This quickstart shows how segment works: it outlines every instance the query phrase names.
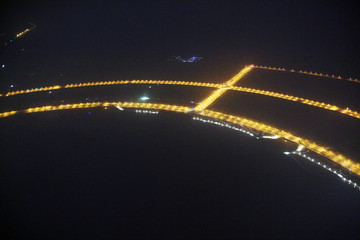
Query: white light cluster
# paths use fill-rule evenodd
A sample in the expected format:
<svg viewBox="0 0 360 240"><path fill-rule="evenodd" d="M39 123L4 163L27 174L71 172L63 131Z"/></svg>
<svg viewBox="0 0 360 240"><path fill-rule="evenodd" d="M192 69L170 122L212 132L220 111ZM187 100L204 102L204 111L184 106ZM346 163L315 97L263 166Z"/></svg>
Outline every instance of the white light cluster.
<svg viewBox="0 0 360 240"><path fill-rule="evenodd" d="M249 135L253 137L255 136L254 134L250 132L240 128L235 127L229 124L216 121L207 119L199 118L201 117L195 117L194 115L193 120L201 121L202 122L214 124L219 126L224 127L241 132Z"/></svg>
<svg viewBox="0 0 360 240"><path fill-rule="evenodd" d="M170 60L186 63L194 63L202 60L203 59L202 57L198 57L194 56L186 59L179 56L175 56L177 57L170 59Z"/></svg>
<svg viewBox="0 0 360 240"><path fill-rule="evenodd" d="M342 172L336 171L337 170L331 168L324 164L323 164L319 161L318 161L311 157L306 155L306 154L299 151L295 151L291 152L285 152L283 153L287 155L294 154L298 155L314 163L335 174L339 177L345 182L352 185L353 187L358 189L359 190L360 190L360 186L358 185L354 182L349 179L345 178L341 173Z"/></svg>
<svg viewBox="0 0 360 240"><path fill-rule="evenodd" d="M268 136L264 135L263 137L262 135L262 138L269 139L279 139L280 137L276 135Z"/></svg>
<svg viewBox="0 0 360 240"><path fill-rule="evenodd" d="M151 114L157 114L160 112L158 111L144 110L140 110L139 109L135 110L136 113L140 113Z"/></svg>

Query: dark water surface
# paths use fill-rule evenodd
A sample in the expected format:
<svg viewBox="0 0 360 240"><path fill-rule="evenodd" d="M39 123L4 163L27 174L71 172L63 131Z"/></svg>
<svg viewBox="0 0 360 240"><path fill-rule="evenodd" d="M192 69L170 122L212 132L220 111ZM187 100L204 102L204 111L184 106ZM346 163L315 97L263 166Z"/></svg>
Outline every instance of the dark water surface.
<svg viewBox="0 0 360 240"><path fill-rule="evenodd" d="M248 237L257 238L315 239L336 238L354 239L359 236L360 193L333 175L315 166L285 156L276 142L258 140L231 130L194 121L189 116L167 113L155 115L144 115L110 109L91 110L90 116L87 110L54 112L15 116L11 118L1 119L1 197L3 228L8 237L20 237L28 239L73 239L158 238L193 239L203 237L216 239Z"/></svg>

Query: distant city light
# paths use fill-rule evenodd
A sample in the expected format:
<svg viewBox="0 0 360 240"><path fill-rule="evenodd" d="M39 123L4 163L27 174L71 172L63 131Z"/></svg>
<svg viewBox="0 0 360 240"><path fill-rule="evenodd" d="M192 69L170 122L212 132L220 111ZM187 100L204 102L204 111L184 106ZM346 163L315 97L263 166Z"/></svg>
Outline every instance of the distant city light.
<svg viewBox="0 0 360 240"><path fill-rule="evenodd" d="M134 111L137 113L142 113L153 114L157 114L160 112L158 111L144 110L138 109Z"/></svg>
<svg viewBox="0 0 360 240"><path fill-rule="evenodd" d="M14 86L15 85L10 85L10 88L13 88Z"/></svg>
<svg viewBox="0 0 360 240"><path fill-rule="evenodd" d="M202 57L198 57L194 56L189 58L183 58L179 56L178 56L171 58L170 61L176 61L186 63L193 63L201 61L203 59Z"/></svg>
<svg viewBox="0 0 360 240"><path fill-rule="evenodd" d="M1 64L3 65L0 67L5 68L5 64Z"/></svg>

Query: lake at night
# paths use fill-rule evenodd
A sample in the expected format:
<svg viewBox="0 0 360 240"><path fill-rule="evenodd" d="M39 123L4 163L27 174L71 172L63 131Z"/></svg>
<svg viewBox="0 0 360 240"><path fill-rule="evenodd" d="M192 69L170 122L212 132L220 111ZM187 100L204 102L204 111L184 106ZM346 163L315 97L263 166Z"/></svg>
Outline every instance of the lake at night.
<svg viewBox="0 0 360 240"><path fill-rule="evenodd" d="M96 239L100 237L113 238L121 237L130 238L194 238L205 236L209 238L234 237L303 239L310 235L318 239L323 237L344 238L358 235L360 192L321 168L304 160L291 158L283 154L281 145L277 142L261 140L232 130L192 120L189 116L163 112L155 115L139 114L134 111L122 111L113 108L88 110L64 111L23 115L1 119L2 179L1 184L3 215L7 222L4 228L11 237L52 238L77 238ZM339 224L344 231L338 231Z"/></svg>

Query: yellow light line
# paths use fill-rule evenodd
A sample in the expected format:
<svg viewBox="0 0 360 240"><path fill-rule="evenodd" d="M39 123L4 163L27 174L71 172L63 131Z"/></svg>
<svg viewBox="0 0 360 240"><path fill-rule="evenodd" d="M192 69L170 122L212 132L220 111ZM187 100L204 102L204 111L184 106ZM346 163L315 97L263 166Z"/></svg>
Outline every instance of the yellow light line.
<svg viewBox="0 0 360 240"><path fill-rule="evenodd" d="M276 135L282 138L303 146L312 151L323 156L360 176L360 164L334 151L327 147L318 144L310 140L299 137L285 131L265 124L241 117L208 110L196 113L196 114L221 120L243 127L250 128L267 134ZM81 103L50 106L44 106L25 109L25 110L0 113L0 118L7 117L20 113L27 113L44 112L71 109L92 108L101 107L115 106L126 108L140 108L160 110L170 111L187 114L190 110L190 107L173 105L150 103L126 102L94 102L92 103Z"/></svg>
<svg viewBox="0 0 360 240"><path fill-rule="evenodd" d="M44 87L13 91L9 92L4 95L0 95L0 97L3 96L8 97L6 96L11 96L23 94L39 92L46 91L61 89L65 89L82 87L103 86L112 85L135 84L153 84L172 85L195 86L203 87L220 88L223 84L210 83L194 82L180 81L158 80L118 80L116 81L93 82L83 83L78 83L68 84L64 86L59 86L59 85Z"/></svg>
<svg viewBox="0 0 360 240"><path fill-rule="evenodd" d="M267 96L300 103L321 108L327 110L333 111L352 117L360 119L360 113L356 111L352 110L348 108L343 108L330 104L326 103L289 95L280 93L257 89L243 87L231 86L227 86L223 84L210 83L196 82L178 81L160 80L118 80L116 81L94 82L68 84L64 86L59 86L59 85L44 87L9 92L4 95L0 95L0 96L10 96L22 94L53 90L83 87L102 86L112 85L135 84L145 84L168 85L173 85L205 87L214 88L225 89ZM223 90L213 95L214 98L218 96L218 94L223 94Z"/></svg>
<svg viewBox="0 0 360 240"><path fill-rule="evenodd" d="M253 65L249 65L251 66L247 66L244 68L236 75L225 83L225 87L219 89L214 91L213 93L200 103L194 108L194 111L198 111L196 112L202 111L205 109L226 92L228 88L232 86L247 74L253 67Z"/></svg>
<svg viewBox="0 0 360 240"><path fill-rule="evenodd" d="M200 115L214 118L226 121L241 126L245 126L268 134L275 135L300 145L302 145L308 149L329 159L337 163L343 167L355 173L360 177L360 163L357 163L348 158L347 158L342 155L335 152L329 148L324 146L321 146L314 142L300 137L295 136L290 133L259 122L236 116L208 110L204 110Z"/></svg>
<svg viewBox="0 0 360 240"><path fill-rule="evenodd" d="M18 38L22 36L31 30L29 29L25 29L25 30L15 35L17 36L14 37Z"/></svg>
<svg viewBox="0 0 360 240"><path fill-rule="evenodd" d="M195 111L197 112L202 111L208 107L210 105L217 99L225 93L228 90L224 88L220 88L211 93L211 95L210 95L204 100L195 107L194 110Z"/></svg>
<svg viewBox="0 0 360 240"><path fill-rule="evenodd" d="M345 78L338 76L332 75L320 73L309 71L296 70L292 69L290 70L283 68L278 67L274 67L262 66L254 65L253 64L254 68L270 70L279 71L293 72L297 73L310 75L315 76L325 77L328 78L344 80L353 82L360 83L359 79Z"/></svg>
<svg viewBox="0 0 360 240"><path fill-rule="evenodd" d="M304 104L321 108L327 110L335 111L336 112L356 118L360 119L360 113L356 111L354 111L348 108L344 109L337 106L326 103L303 98L274 92L256 89L241 87L237 87L233 86L229 89L233 90L250 93L273 97L281 99L290 101L297 102Z"/></svg>
<svg viewBox="0 0 360 240"><path fill-rule="evenodd" d="M9 111L11 112L6 112L0 113L0 118L2 118L14 115L18 113L20 111Z"/></svg>
<svg viewBox="0 0 360 240"><path fill-rule="evenodd" d="M46 91L55 90L63 88L62 86L56 85L54 86L43 87L30 89L22 90L12 91L7 93L4 95L2 95L6 97L9 96L18 95L22 94L38 92Z"/></svg>
<svg viewBox="0 0 360 240"><path fill-rule="evenodd" d="M36 26L35 24L32 24L33 26L29 28L28 28L21 32L17 34L16 34L15 38L17 38L21 37L27 33L28 32L34 29Z"/></svg>

